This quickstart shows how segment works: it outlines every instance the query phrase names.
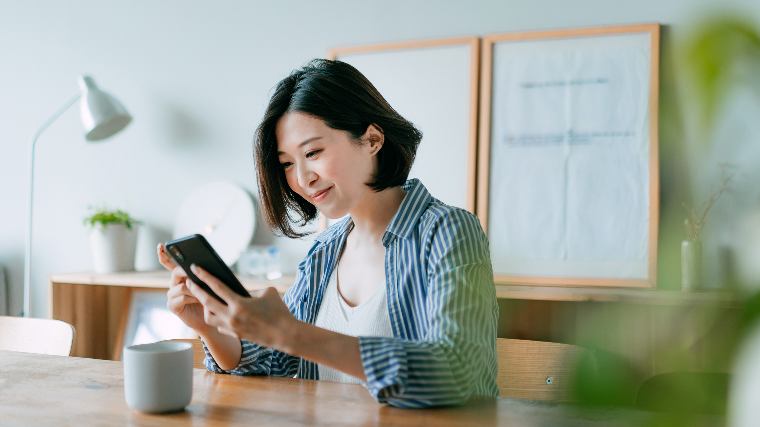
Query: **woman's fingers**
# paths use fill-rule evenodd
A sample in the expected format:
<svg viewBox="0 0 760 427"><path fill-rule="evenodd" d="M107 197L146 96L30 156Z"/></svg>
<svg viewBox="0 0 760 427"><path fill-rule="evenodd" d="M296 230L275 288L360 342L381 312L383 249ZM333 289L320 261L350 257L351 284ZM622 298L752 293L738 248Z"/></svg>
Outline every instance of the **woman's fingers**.
<svg viewBox="0 0 760 427"><path fill-rule="evenodd" d="M173 286L174 286L185 283L187 279L187 275L181 267L175 267L172 271L172 280L171 282Z"/></svg>
<svg viewBox="0 0 760 427"><path fill-rule="evenodd" d="M191 267L192 272L201 280L209 286L213 292L228 304L238 298L238 295L228 288L225 284L202 268L194 264Z"/></svg>
<svg viewBox="0 0 760 427"><path fill-rule="evenodd" d="M157 253L160 264L165 268L170 271L174 270L177 265L171 258L168 254L163 243L159 243L157 247Z"/></svg>
<svg viewBox="0 0 760 427"><path fill-rule="evenodd" d="M180 295L175 297L167 299L167 308L173 312L177 312L181 311L181 308L187 305L194 304L198 304L198 301L194 297L185 295Z"/></svg>
<svg viewBox="0 0 760 427"><path fill-rule="evenodd" d="M185 295L193 299L195 303L199 303L199 302L190 291L184 283L183 283L176 286L172 286L167 293L167 298L172 298L177 297L181 295Z"/></svg>
<svg viewBox="0 0 760 427"><path fill-rule="evenodd" d="M209 310L214 313L222 313L226 310L226 306L198 285L191 280L187 280L186 283L188 288L194 297L203 305L206 310Z"/></svg>
<svg viewBox="0 0 760 427"><path fill-rule="evenodd" d="M238 334L232 329L230 327L224 319L223 317L216 314L207 308L204 308L204 322L208 325L216 328L219 333L235 338L239 338Z"/></svg>

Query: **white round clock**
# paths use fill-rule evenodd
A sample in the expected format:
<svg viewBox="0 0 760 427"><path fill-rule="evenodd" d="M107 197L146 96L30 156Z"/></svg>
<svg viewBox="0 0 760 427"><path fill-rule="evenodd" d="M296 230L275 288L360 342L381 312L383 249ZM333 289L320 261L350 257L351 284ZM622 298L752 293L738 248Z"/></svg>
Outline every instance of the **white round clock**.
<svg viewBox="0 0 760 427"><path fill-rule="evenodd" d="M197 233L203 235L217 252L227 265L231 265L235 263L243 252L248 248L254 233L256 218L253 200L247 191L237 185L227 182L212 182L196 189L181 203L173 234L175 238Z"/></svg>

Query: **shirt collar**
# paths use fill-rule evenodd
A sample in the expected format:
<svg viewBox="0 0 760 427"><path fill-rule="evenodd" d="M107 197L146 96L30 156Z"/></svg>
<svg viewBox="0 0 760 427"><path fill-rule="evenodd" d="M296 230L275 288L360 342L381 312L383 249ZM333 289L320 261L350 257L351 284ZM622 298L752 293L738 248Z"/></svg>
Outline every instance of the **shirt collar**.
<svg viewBox="0 0 760 427"><path fill-rule="evenodd" d="M387 244L392 236L403 238L409 237L423 212L427 209L432 197L422 183L417 179L411 179L406 181L402 186L405 196L398 210L389 224L383 237L383 243ZM318 235L315 239L320 242L328 242L348 232L353 227L353 223L350 217L346 217L332 227Z"/></svg>
<svg viewBox="0 0 760 427"><path fill-rule="evenodd" d="M383 242L387 243L391 235L402 238L406 238L410 236L420 217L427 208L432 198L432 197L422 183L417 179L409 179L401 188L406 194L397 212L394 216L389 224L383 237Z"/></svg>

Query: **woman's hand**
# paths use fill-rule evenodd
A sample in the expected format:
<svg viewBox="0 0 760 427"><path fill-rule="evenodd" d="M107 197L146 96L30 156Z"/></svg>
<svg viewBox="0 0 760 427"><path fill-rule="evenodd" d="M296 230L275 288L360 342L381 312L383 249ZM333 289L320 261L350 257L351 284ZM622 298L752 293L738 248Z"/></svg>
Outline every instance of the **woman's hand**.
<svg viewBox="0 0 760 427"><path fill-rule="evenodd" d="M204 321L203 307L188 289L187 284L189 281L184 271L169 257L163 244L158 244L157 251L159 261L163 267L172 272L171 282L170 287L167 293L167 308L198 334L203 335L209 328Z"/></svg>
<svg viewBox="0 0 760 427"><path fill-rule="evenodd" d="M298 326L298 321L294 318L281 298L275 288L269 287L258 296L242 297L232 291L218 279L198 266L192 265L192 270L195 275L206 284L220 297L225 301L226 305L219 301L190 280L187 280L187 286L193 296L202 304L205 322L209 326L214 327L221 333L255 342L261 345L287 352L291 343L290 338Z"/></svg>

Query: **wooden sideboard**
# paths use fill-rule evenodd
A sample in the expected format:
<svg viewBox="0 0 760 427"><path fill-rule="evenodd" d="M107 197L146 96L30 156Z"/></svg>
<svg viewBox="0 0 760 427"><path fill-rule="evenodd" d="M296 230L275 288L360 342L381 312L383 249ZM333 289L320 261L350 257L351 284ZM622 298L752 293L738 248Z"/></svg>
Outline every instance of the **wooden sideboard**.
<svg viewBox="0 0 760 427"><path fill-rule="evenodd" d="M560 287L523 285L496 285L496 292L500 308L498 337L582 344L592 343L597 347L622 355L652 374L682 368L701 370L721 370L727 366L716 366L706 354L716 347L724 346L725 328L733 328L738 317L740 305L737 298L730 293L715 291L687 292L650 289L627 289L592 287ZM77 333L72 355L104 359L119 359L132 294L135 290L166 292L170 278L167 271L131 272L113 274L76 273L56 274L51 277L50 317L72 323ZM285 277L272 281L241 277L241 281L248 290L258 290L273 286L282 294L292 285L293 277ZM662 360L657 354L656 348L670 345L684 345L691 356L687 367L680 366L684 361Z"/></svg>
<svg viewBox="0 0 760 427"><path fill-rule="evenodd" d="M136 291L145 291L166 292L170 282L170 274L165 271L131 272L109 274L79 273L57 274L50 278L50 317L68 322L76 328L76 336L72 356L106 359L119 359L124 336L132 293ZM248 291L260 290L274 286L280 293L284 293L293 281L293 277L285 277L272 281L247 278L242 277L241 281Z"/></svg>

